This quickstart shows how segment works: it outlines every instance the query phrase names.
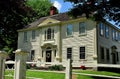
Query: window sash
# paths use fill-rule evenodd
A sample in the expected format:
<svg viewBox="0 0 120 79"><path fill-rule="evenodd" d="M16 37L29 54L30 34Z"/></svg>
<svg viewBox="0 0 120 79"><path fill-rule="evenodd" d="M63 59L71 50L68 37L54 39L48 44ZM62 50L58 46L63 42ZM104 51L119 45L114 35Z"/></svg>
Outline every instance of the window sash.
<svg viewBox="0 0 120 79"><path fill-rule="evenodd" d="M102 23L99 24L100 31L100 35L102 35L103 37L104 33L104 24Z"/></svg>
<svg viewBox="0 0 120 79"><path fill-rule="evenodd" d="M85 59L85 47L80 47L80 57L78 58L82 59Z"/></svg>
<svg viewBox="0 0 120 79"><path fill-rule="evenodd" d="M102 47L100 47L100 51L101 59L104 59L104 48Z"/></svg>
<svg viewBox="0 0 120 79"><path fill-rule="evenodd" d="M32 39L35 39L35 31L32 31Z"/></svg>
<svg viewBox="0 0 120 79"><path fill-rule="evenodd" d="M109 27L107 25L105 28L105 37L108 38L109 36Z"/></svg>
<svg viewBox="0 0 120 79"><path fill-rule="evenodd" d="M72 48L67 48L67 59L72 59Z"/></svg>
<svg viewBox="0 0 120 79"><path fill-rule="evenodd" d="M79 34L85 33L86 31L85 23L84 22L80 22L79 25Z"/></svg>
<svg viewBox="0 0 120 79"><path fill-rule="evenodd" d="M27 32L24 32L24 42L27 42Z"/></svg>
<svg viewBox="0 0 120 79"><path fill-rule="evenodd" d="M73 31L73 27L72 24L69 24L67 27L67 36L71 36Z"/></svg>
<svg viewBox="0 0 120 79"><path fill-rule="evenodd" d="M106 49L106 56L107 56L106 58L109 62L110 56L110 54L109 49Z"/></svg>

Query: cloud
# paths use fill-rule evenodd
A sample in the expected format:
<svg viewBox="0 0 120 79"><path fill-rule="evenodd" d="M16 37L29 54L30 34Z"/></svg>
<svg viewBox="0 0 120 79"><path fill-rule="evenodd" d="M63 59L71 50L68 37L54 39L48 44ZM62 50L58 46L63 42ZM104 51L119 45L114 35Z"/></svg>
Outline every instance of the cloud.
<svg viewBox="0 0 120 79"><path fill-rule="evenodd" d="M54 6L60 11L62 6L58 1L54 1L53 6Z"/></svg>

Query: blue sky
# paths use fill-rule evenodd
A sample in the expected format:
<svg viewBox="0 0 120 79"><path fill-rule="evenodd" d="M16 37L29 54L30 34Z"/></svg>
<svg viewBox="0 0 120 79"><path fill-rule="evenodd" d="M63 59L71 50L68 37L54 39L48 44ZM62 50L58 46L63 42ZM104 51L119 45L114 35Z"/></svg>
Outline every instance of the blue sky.
<svg viewBox="0 0 120 79"><path fill-rule="evenodd" d="M72 8L72 4L69 2L64 2L64 0L50 0L53 4L59 11L61 13L68 11L69 11L70 8Z"/></svg>

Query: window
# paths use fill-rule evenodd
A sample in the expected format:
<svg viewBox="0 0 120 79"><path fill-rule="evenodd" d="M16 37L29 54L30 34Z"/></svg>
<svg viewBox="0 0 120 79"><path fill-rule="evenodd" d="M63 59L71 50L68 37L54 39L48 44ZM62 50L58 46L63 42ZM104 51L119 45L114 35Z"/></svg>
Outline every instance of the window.
<svg viewBox="0 0 120 79"><path fill-rule="evenodd" d="M109 49L106 49L106 56L107 56L106 58L109 62L110 56Z"/></svg>
<svg viewBox="0 0 120 79"><path fill-rule="evenodd" d="M120 42L120 34L119 32L118 39Z"/></svg>
<svg viewBox="0 0 120 79"><path fill-rule="evenodd" d="M53 39L54 37L54 29L48 28L47 31L45 29L45 35L44 36L45 40Z"/></svg>
<svg viewBox="0 0 120 79"><path fill-rule="evenodd" d="M119 32L115 31L115 40L118 41L118 33Z"/></svg>
<svg viewBox="0 0 120 79"><path fill-rule="evenodd" d="M116 52L117 57L117 61L119 61L119 54L120 53Z"/></svg>
<svg viewBox="0 0 120 79"><path fill-rule="evenodd" d="M112 30L112 39L115 40L115 35L116 37L115 33L115 30L113 28Z"/></svg>
<svg viewBox="0 0 120 79"><path fill-rule="evenodd" d="M85 47L80 47L80 57L78 58L82 59L85 59Z"/></svg>
<svg viewBox="0 0 120 79"><path fill-rule="evenodd" d="M35 31L33 29L32 34L32 39L35 39Z"/></svg>
<svg viewBox="0 0 120 79"><path fill-rule="evenodd" d="M24 42L27 42L27 32L24 32Z"/></svg>
<svg viewBox="0 0 120 79"><path fill-rule="evenodd" d="M31 60L34 60L35 52L35 50L31 50Z"/></svg>
<svg viewBox="0 0 120 79"><path fill-rule="evenodd" d="M107 25L105 28L105 37L108 38L109 36L109 27Z"/></svg>
<svg viewBox="0 0 120 79"><path fill-rule="evenodd" d="M84 34L86 31L85 23L84 22L80 22L79 25L79 34Z"/></svg>
<svg viewBox="0 0 120 79"><path fill-rule="evenodd" d="M69 24L67 27L67 36L71 36L73 31L73 27L72 24Z"/></svg>
<svg viewBox="0 0 120 79"><path fill-rule="evenodd" d="M46 29L45 31L45 34L44 37L46 41Z"/></svg>
<svg viewBox="0 0 120 79"><path fill-rule="evenodd" d="M67 48L67 59L72 59L72 48Z"/></svg>
<svg viewBox="0 0 120 79"><path fill-rule="evenodd" d="M104 34L104 25L105 24L101 23L99 25L99 32L102 37Z"/></svg>
<svg viewBox="0 0 120 79"><path fill-rule="evenodd" d="M51 28L48 28L47 33L47 39L51 39Z"/></svg>
<svg viewBox="0 0 120 79"><path fill-rule="evenodd" d="M102 47L100 47L100 51L101 59L104 59L104 48Z"/></svg>

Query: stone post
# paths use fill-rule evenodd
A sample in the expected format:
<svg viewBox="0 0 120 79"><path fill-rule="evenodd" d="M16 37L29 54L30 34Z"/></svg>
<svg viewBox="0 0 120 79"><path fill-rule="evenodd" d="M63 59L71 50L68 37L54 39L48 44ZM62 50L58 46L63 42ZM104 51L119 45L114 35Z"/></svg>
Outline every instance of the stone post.
<svg viewBox="0 0 120 79"><path fill-rule="evenodd" d="M3 51L0 51L0 79L4 79L4 75L5 67L5 58L7 57L7 53Z"/></svg>
<svg viewBox="0 0 120 79"><path fill-rule="evenodd" d="M66 63L66 75L65 79L72 79L72 60L70 59L68 59Z"/></svg>
<svg viewBox="0 0 120 79"><path fill-rule="evenodd" d="M28 54L27 52L23 51L20 49L19 49L15 51L15 66L14 79L26 79L26 62Z"/></svg>

